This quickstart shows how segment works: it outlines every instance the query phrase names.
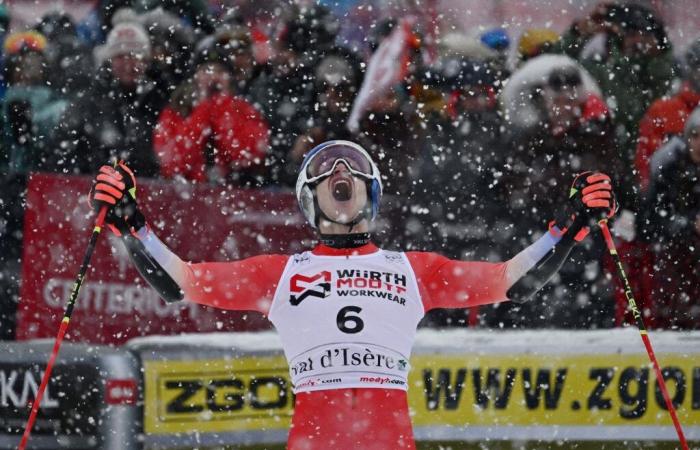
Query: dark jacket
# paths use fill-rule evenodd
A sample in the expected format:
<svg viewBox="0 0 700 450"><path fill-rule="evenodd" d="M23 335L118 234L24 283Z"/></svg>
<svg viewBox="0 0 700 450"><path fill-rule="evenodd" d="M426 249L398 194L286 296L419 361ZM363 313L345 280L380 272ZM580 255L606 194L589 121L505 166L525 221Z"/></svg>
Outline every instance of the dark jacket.
<svg viewBox="0 0 700 450"><path fill-rule="evenodd" d="M617 124L622 126L617 130L618 139L625 147L627 159L633 160L639 123L652 101L660 97L670 91L672 79L675 75L675 63L671 45L667 45L658 55L631 57L623 55L618 38L611 38L604 58L595 57L579 60L582 64L599 84L604 94L606 102L612 105ZM580 59L580 51L585 45L585 40L571 29L561 37L560 49L574 58Z"/></svg>
<svg viewBox="0 0 700 450"><path fill-rule="evenodd" d="M418 155L417 176L413 179L415 196L410 203L420 206L424 213L415 215L425 225L417 239L426 244L426 250L445 252L452 258L462 258L466 254L475 259L506 260L507 256L503 248L512 229L508 212L502 207L508 196L499 179L503 170L503 160L508 150L500 132L501 124L500 116L494 111L477 113L463 113L453 117L442 117L428 122L428 136L425 140L424 150Z"/></svg>
<svg viewBox="0 0 700 450"><path fill-rule="evenodd" d="M647 228L645 235L650 242L658 243L665 247L672 246L688 247L693 242L700 243L700 237L695 229L695 222L700 212L700 165L691 160L685 140L679 137L674 137L657 151L652 159L650 182L647 200Z"/></svg>
<svg viewBox="0 0 700 450"><path fill-rule="evenodd" d="M653 269L650 273L653 283L651 312L657 327L688 329L696 329L700 327L700 236L695 225L700 213L700 164L694 162L690 157L685 139L675 137L657 151L652 158L652 169L647 200L646 219L642 221L643 226L642 235L649 243L654 253L654 262Z"/></svg>
<svg viewBox="0 0 700 450"><path fill-rule="evenodd" d="M502 205L509 210L514 229L510 248L522 248L547 229L550 222L560 217L569 200L569 189L576 174L586 171L603 171L612 177L616 195L622 187L617 181L624 166L618 154L612 134L613 124L608 115L590 114L584 104L581 120L559 134L553 133L548 120L525 135L511 137L511 145L503 166L502 187L509 193ZM500 323L523 326L551 326L583 328L612 326L614 302L609 281L601 275L605 246L599 233L592 230L589 236L572 251L571 258L563 265L556 278L547 287L537 294L537 299L517 308L505 305L499 308L503 313L487 321L493 325Z"/></svg>
<svg viewBox="0 0 700 450"><path fill-rule="evenodd" d="M522 224L517 228L526 233L523 238L528 239L527 232L535 232L540 229L556 216L563 203L567 201L570 184L576 174L586 171L601 171L611 176L618 201L624 207L630 207L632 194L625 190L624 175L628 170L613 135L614 124L607 113L600 109L601 100L591 96L582 107L582 116L579 122L572 125L569 129L554 135L547 120L543 121L540 125L523 134L511 136L511 150L506 158L503 181L510 193L510 206L516 222ZM528 223L531 230L521 228L523 223Z"/></svg>
<svg viewBox="0 0 700 450"><path fill-rule="evenodd" d="M293 146L298 136L307 130L312 123L312 113L313 93L315 86L313 71L307 67L300 67L293 70L287 76L277 75L270 66L265 66L261 73L252 83L246 97L261 111L270 128L270 152L269 156L270 178L271 184L293 186L296 180L297 163L289 161L288 152Z"/></svg>
<svg viewBox="0 0 700 450"><path fill-rule="evenodd" d="M66 101L62 100L52 90L45 86L21 87L9 86L2 104L2 116L3 120L2 137L3 150L0 165L10 173L26 174L31 171L42 170L51 170L46 164L52 151L51 143L52 137L67 106Z"/></svg>
<svg viewBox="0 0 700 450"><path fill-rule="evenodd" d="M101 165L106 163L111 156L126 160L137 176L151 177L158 174L158 163L152 148L152 133L157 121L159 97L151 82L147 82L132 90L125 90L110 75L106 69L102 68L95 82L85 94L73 101L64 115L61 125L54 138L54 147L57 153L56 167L60 171L70 173L95 173Z"/></svg>

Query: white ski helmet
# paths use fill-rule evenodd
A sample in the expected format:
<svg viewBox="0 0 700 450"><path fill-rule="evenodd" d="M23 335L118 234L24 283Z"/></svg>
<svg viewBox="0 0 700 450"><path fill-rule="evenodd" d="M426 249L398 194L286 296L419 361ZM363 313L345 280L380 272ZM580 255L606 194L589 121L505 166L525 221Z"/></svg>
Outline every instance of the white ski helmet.
<svg viewBox="0 0 700 450"><path fill-rule="evenodd" d="M338 162L344 162L350 173L365 180L367 187L368 203L353 222L366 218L373 221L378 212L382 191L382 185L379 171L368 152L358 144L343 140L334 140L322 143L310 150L302 162L296 185L296 195L301 210L307 220L313 228L317 228L319 219L322 213L318 205L315 188L321 181L332 174Z"/></svg>

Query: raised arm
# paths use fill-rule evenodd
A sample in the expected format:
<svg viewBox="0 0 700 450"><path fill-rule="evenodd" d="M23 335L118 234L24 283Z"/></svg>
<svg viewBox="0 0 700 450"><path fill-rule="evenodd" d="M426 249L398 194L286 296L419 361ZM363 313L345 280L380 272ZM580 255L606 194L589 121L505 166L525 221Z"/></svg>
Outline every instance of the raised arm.
<svg viewBox="0 0 700 450"><path fill-rule="evenodd" d="M289 256L279 255L261 255L237 261L223 262L188 263L183 261L164 244L158 238L148 226L143 226L138 232L121 236L138 271L165 300L170 302L184 299L201 304L229 310L252 310L267 314L276 288Z"/></svg>
<svg viewBox="0 0 700 450"><path fill-rule="evenodd" d="M416 274L426 310L438 308L464 308L514 299L509 296L509 290L532 269L549 256L556 254L561 255L562 262L568 254L566 250L554 251L563 238L548 233L506 262L496 263L452 260L434 253L408 252L407 256ZM556 272L552 270L547 279Z"/></svg>
<svg viewBox="0 0 700 450"><path fill-rule="evenodd" d="M433 253L409 252L407 256L416 274L426 310L438 308L463 308L510 300L523 303L545 285L564 263L573 247L587 235L589 222L601 216L611 217L616 208L608 175L587 172L578 176L575 180L570 193L571 207L565 208L561 218L552 222L549 232L509 260L501 263L473 262L452 260Z"/></svg>
<svg viewBox="0 0 700 450"><path fill-rule="evenodd" d="M188 263L183 261L164 244L158 238L148 226L135 201L136 191L133 173L121 162L117 169L107 166L101 168L91 197L96 206L106 204L110 206L107 222L112 230L122 239L136 268L146 281L168 302L186 300L223 309L257 311L267 314L278 282L289 257L282 255L264 255L231 262Z"/></svg>

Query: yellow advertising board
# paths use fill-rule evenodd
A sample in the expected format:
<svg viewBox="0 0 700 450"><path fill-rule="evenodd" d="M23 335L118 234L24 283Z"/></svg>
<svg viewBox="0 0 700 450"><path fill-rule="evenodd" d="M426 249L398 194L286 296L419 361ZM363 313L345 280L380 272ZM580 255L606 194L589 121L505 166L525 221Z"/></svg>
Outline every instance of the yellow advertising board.
<svg viewBox="0 0 700 450"><path fill-rule="evenodd" d="M672 426L652 370L644 354L500 354L482 354L416 355L411 359L412 369L409 378L409 400L415 427L474 426L559 426L559 437L566 437L566 426ZM249 356L235 359L144 361L145 377L145 431L149 434L164 434L188 432L223 432L288 429L293 408L293 396L286 363L282 356L268 357ZM668 353L661 355L669 392L678 408L679 417L686 427L700 427L700 360L694 355Z"/></svg>
<svg viewBox="0 0 700 450"><path fill-rule="evenodd" d="M536 425L581 426L589 425L602 426L672 425L653 371L645 354L634 355L606 354L585 355L547 354L533 355L499 354L495 355L417 355L412 359L413 369L410 377L409 402L415 413L413 420L415 426L445 425L530 426ZM700 426L700 362L695 355L663 354L663 361L667 387L683 423L692 426Z"/></svg>
<svg viewBox="0 0 700 450"><path fill-rule="evenodd" d="M288 428L293 408L293 399L286 361L282 356L270 357L248 357L228 360L222 359L186 361L144 361L145 398L144 427L146 432L152 434L165 434L189 432L219 432Z"/></svg>

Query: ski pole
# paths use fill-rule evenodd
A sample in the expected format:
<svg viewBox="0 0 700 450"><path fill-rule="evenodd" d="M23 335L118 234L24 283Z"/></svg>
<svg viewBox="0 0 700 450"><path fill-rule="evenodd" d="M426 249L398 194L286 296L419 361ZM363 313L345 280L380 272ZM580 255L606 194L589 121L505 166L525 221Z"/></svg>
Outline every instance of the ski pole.
<svg viewBox="0 0 700 450"><path fill-rule="evenodd" d="M605 240L609 252L613 259L617 268L618 275L623 284L630 309L635 319L642 340L654 369L658 383L679 439L683 450L689 449L681 424L677 416L675 408L669 396L661 370L653 350L651 342L641 313L637 305L628 279L607 224L607 219L599 220L599 225Z"/></svg>
<svg viewBox="0 0 700 450"><path fill-rule="evenodd" d="M92 234L82 263L70 294L52 351L49 359L33 404L18 450L24 450L25 448L38 413L41 400L48 383L61 344L67 329L74 307L77 298L99 235L103 225L107 211L107 207L102 207L99 212L95 222Z"/></svg>

